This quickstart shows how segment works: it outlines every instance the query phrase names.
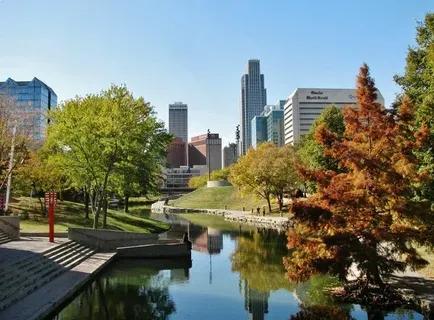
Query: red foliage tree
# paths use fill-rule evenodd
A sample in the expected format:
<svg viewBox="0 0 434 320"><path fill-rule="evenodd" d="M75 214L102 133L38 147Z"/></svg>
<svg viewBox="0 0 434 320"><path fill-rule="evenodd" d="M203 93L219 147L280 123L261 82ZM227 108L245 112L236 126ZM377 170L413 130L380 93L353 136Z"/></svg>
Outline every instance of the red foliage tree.
<svg viewBox="0 0 434 320"><path fill-rule="evenodd" d="M404 99L397 117L390 114L377 101L377 91L373 80L370 76L368 67L365 63L360 69L357 79L357 90L358 108L344 108L345 133L340 138L322 126L317 129L315 134L317 141L323 145L325 155L338 161L340 172L320 170L316 171L302 170L302 175L317 184L317 193L306 200L295 202L292 209L296 226L288 231L288 247L293 249L292 255L286 258L284 262L289 278L297 281L304 280L314 273L327 272L338 275L340 279L346 281L351 273L360 281L367 285L383 287L385 277L397 270L402 271L408 267L417 268L426 264L414 248L413 243L432 243L434 234L430 233L433 223L433 218L428 208L412 200L413 195L411 185L419 182L426 177L417 170L417 161L412 151L424 143L428 132L422 128L408 140L412 116L412 105L408 99Z"/></svg>

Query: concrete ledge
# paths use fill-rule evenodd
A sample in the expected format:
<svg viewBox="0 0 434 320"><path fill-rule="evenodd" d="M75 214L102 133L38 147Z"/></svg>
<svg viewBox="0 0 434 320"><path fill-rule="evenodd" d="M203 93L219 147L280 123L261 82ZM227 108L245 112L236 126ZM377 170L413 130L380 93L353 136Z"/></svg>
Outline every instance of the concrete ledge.
<svg viewBox="0 0 434 320"><path fill-rule="evenodd" d="M101 229L79 228L68 228L68 238L75 241L95 249L98 251L103 252L115 251L119 247L150 244L155 243L158 239L158 234L151 234L128 232L111 230Z"/></svg>
<svg viewBox="0 0 434 320"><path fill-rule="evenodd" d="M21 232L20 235L22 237L49 237L49 233L47 232ZM55 238L68 238L68 233L66 232L55 232L54 235Z"/></svg>
<svg viewBox="0 0 434 320"><path fill-rule="evenodd" d="M15 216L0 216L0 230L1 230L5 233L13 240L18 240L20 237L20 218Z"/></svg>
<svg viewBox="0 0 434 320"><path fill-rule="evenodd" d="M231 184L226 180L209 180L211 181L207 181L207 188L222 187L227 186L231 186Z"/></svg>
<svg viewBox="0 0 434 320"><path fill-rule="evenodd" d="M171 258L186 257L190 257L191 253L191 244L187 243L178 243L163 243L147 245L143 245L124 247L117 248L117 257L126 258Z"/></svg>

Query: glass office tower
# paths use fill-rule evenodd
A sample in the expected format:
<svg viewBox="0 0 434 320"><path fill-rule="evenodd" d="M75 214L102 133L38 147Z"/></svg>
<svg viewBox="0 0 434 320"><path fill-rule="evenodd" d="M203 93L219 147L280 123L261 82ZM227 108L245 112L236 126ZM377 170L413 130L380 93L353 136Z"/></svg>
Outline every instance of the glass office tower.
<svg viewBox="0 0 434 320"><path fill-rule="evenodd" d="M17 117L21 122L17 125L28 134L36 141L42 141L45 137L46 128L48 123L47 112L57 106L57 95L50 87L40 80L35 77L30 81L16 81L10 78L9 78L4 82L0 82L0 97L4 98L10 103L10 107L14 113L20 113Z"/></svg>
<svg viewBox="0 0 434 320"><path fill-rule="evenodd" d="M241 154L245 154L252 144L251 122L254 117L260 115L266 103L266 90L264 86L264 75L260 73L260 61L255 59L248 61L247 69L247 73L242 76L241 81Z"/></svg>

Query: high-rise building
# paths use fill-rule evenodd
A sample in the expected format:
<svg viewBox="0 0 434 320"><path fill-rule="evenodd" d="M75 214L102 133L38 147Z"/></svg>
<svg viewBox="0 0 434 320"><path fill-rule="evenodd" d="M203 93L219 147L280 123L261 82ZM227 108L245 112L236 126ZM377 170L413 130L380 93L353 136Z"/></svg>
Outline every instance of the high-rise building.
<svg viewBox="0 0 434 320"><path fill-rule="evenodd" d="M251 122L254 117L260 115L266 103L266 90L264 86L264 75L260 73L260 61L256 59L248 60L247 73L241 77L241 154L245 154L252 143L251 136Z"/></svg>
<svg viewBox="0 0 434 320"><path fill-rule="evenodd" d="M267 132L268 134L267 125L267 118L261 114L262 115L255 116L251 121L251 147L256 148L258 144L262 143L267 141Z"/></svg>
<svg viewBox="0 0 434 320"><path fill-rule="evenodd" d="M192 136L189 146L189 165L204 165L209 166L211 172L222 168L222 152L221 139L218 133L208 133L193 137Z"/></svg>
<svg viewBox="0 0 434 320"><path fill-rule="evenodd" d="M297 88L289 97L284 107L284 124L285 144L294 144L302 135L307 133L316 119L326 107L333 105L339 108L346 106L357 106L356 89L335 89L313 88ZM378 97L376 101L384 105L384 99L380 92L377 92Z"/></svg>
<svg viewBox="0 0 434 320"><path fill-rule="evenodd" d="M284 145L284 127L283 123L284 115L283 107L284 109L285 100L280 100L276 105L265 105L263 112L259 116L255 116L252 120L251 126L252 136L252 145L255 149L259 143L266 142L272 142L279 147Z"/></svg>
<svg viewBox="0 0 434 320"><path fill-rule="evenodd" d="M171 142L168 147L167 154L167 166L170 168L177 168L181 166L186 166L187 164L187 143L182 140L182 138L176 137L171 141Z"/></svg>
<svg viewBox="0 0 434 320"><path fill-rule="evenodd" d="M238 151L237 144L235 143L229 143L229 145L223 148L223 167L225 168L231 165L237 161L238 157Z"/></svg>
<svg viewBox="0 0 434 320"><path fill-rule="evenodd" d="M30 81L16 81L10 78L9 78L4 82L0 82L0 95L8 99L16 106L17 110L16 112L20 112L20 117L23 122L19 124L35 141L42 141L45 137L46 128L48 123L47 112L57 106L57 96L53 89L40 80L35 77Z"/></svg>
<svg viewBox="0 0 434 320"><path fill-rule="evenodd" d="M181 102L176 102L169 105L169 132L175 136L180 138L186 143L188 143L188 105Z"/></svg>

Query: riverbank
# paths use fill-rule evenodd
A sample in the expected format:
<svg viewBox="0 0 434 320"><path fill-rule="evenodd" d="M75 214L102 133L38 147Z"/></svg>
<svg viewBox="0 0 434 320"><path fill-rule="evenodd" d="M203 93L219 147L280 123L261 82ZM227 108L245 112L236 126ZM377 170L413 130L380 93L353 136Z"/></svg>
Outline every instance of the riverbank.
<svg viewBox="0 0 434 320"><path fill-rule="evenodd" d="M287 230L291 225L291 220L287 217L260 215L255 215L245 211L241 211L225 209L192 208L182 208L166 205L164 201L158 201L151 206L152 212L159 213L172 214L195 213L218 216L222 216L225 220L240 223L261 227L275 229L281 231Z"/></svg>
<svg viewBox="0 0 434 320"><path fill-rule="evenodd" d="M151 209L146 199L137 198L133 198L130 203L130 213L126 213L121 210L108 209L107 216L107 229L131 232L156 233L165 231L170 227L166 224L146 217L146 213ZM41 208L38 198L23 197L13 198L11 206L12 214L21 216L21 233L30 235L39 233L43 234L48 232L48 219L41 214ZM69 227L92 227L93 223L92 215L88 218L85 217L85 209L84 204L75 202L65 201L58 201L55 213L55 232L64 233L66 234ZM102 228L102 216L99 227Z"/></svg>

